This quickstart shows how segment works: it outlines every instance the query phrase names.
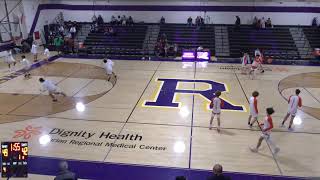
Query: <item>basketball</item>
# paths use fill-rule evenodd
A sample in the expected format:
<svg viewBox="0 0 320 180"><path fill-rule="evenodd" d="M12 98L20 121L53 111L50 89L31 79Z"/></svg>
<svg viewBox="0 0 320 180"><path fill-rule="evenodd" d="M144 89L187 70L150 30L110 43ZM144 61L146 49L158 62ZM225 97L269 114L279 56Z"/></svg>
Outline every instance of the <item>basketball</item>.
<svg viewBox="0 0 320 180"><path fill-rule="evenodd" d="M272 58L268 58L267 61L268 64L272 64L272 60L273 62Z"/></svg>

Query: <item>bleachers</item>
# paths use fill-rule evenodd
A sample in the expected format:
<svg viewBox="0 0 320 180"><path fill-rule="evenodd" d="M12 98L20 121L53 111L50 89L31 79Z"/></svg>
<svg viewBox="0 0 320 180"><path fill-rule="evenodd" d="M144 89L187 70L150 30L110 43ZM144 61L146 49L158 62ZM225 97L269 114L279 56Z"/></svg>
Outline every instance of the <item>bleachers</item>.
<svg viewBox="0 0 320 180"><path fill-rule="evenodd" d="M316 48L320 48L320 29L318 28L309 27L305 27L304 29L303 27L303 30L308 40L310 45L313 49Z"/></svg>
<svg viewBox="0 0 320 180"><path fill-rule="evenodd" d="M239 29L234 29L234 26L229 26L228 29L229 33L230 51L231 57L240 57L242 52L246 50L249 51L250 55L253 55L255 49L259 48L263 52L265 56L269 56L273 59L299 59L299 56L297 48L288 27L278 27L263 29L256 29L251 26L243 26Z"/></svg>
<svg viewBox="0 0 320 180"><path fill-rule="evenodd" d="M185 24L165 24L160 27L160 31L158 39L164 33L165 33L169 44L178 44L179 50L179 55L183 49L195 49L200 46L201 46L206 49L210 49L213 54L214 52L215 40L214 35L215 37L213 26L210 26L202 27L198 29L194 26L190 27Z"/></svg>
<svg viewBox="0 0 320 180"><path fill-rule="evenodd" d="M142 55L142 49L145 36L147 29L147 25L140 25L139 24L132 26L112 26L117 35L112 36L106 35L102 32L89 33L87 37L84 42L86 49L81 51L86 51L90 55L103 55L107 54L114 57L131 56L138 56ZM106 27L111 25L105 24L105 28Z"/></svg>

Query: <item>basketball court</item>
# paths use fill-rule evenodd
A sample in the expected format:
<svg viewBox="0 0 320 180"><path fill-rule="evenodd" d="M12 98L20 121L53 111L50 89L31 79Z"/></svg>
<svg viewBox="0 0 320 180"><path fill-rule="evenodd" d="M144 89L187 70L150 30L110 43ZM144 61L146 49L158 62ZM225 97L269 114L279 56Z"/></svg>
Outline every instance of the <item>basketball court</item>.
<svg viewBox="0 0 320 180"><path fill-rule="evenodd" d="M29 156L45 158L60 158L91 162L102 162L176 168L210 170L215 163L223 164L225 171L245 173L292 176L320 176L319 142L320 138L320 68L313 66L290 66L264 65L265 73L257 75L256 80L250 80L247 75L241 74L240 64L193 62L115 60L114 70L118 78L106 81L101 59L58 58L50 63L34 68L31 72L32 76L31 80L25 80L21 74L9 75L2 64L0 91L0 141L29 141ZM252 153L249 148L255 146L260 134L260 129L256 126L251 130L247 125L248 113L249 109L248 100L254 90L260 91L259 102L260 122L264 117L267 106L276 109L273 118L275 127L272 134L274 140L281 150L277 155L273 155L268 146L264 141L259 153ZM208 130L211 113L209 109L210 99L205 97L217 90L222 91L222 98L227 104L221 115L222 129L220 135L215 128ZM295 119L293 133L279 126L287 111L287 98L294 93L296 88L300 88L303 105ZM56 83L68 96L58 98L59 102L52 102L48 94L40 93L39 76L49 79ZM29 174L31 179L49 179L53 177Z"/></svg>

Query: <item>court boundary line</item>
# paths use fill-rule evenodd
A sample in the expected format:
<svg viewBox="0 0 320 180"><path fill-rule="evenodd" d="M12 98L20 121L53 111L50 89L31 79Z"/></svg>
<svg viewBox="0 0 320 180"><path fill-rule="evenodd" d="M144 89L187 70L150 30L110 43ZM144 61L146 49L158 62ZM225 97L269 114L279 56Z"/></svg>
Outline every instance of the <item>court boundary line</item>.
<svg viewBox="0 0 320 180"><path fill-rule="evenodd" d="M193 131L194 115L194 108L195 94L194 94L196 86L195 88L196 69L197 62L194 62L194 70L193 87L192 104L191 121L190 132L191 130L190 134L189 151L189 157L188 168L191 169L192 153L192 147L193 135Z"/></svg>
<svg viewBox="0 0 320 180"><path fill-rule="evenodd" d="M270 145L266 140L265 138L265 141L270 151L276 165L279 171L280 175L283 175L283 173L277 160L274 153L273 152ZM249 105L249 100L245 92L239 79L236 73L234 73L243 92L244 93L248 103ZM262 132L262 128L259 126L260 122L258 120L258 126L260 130L260 132Z"/></svg>
<svg viewBox="0 0 320 180"><path fill-rule="evenodd" d="M138 105L147 88L148 88L154 77L157 71L161 64L162 63L159 63L157 68L154 72L146 86L142 92L134 107L133 107L131 112L128 117L127 116L126 122L124 122L122 127L119 132L118 135L120 135L123 130L125 126L128 122L131 116ZM107 161L106 160L108 156L112 150L113 147L109 148L109 149L103 160L103 161ZM116 143L117 141L117 139L115 139L113 143Z"/></svg>
<svg viewBox="0 0 320 180"><path fill-rule="evenodd" d="M314 96L311 92L304 87L302 88L309 93L312 97L314 99L318 102L320 103L320 100Z"/></svg>
<svg viewBox="0 0 320 180"><path fill-rule="evenodd" d="M192 171L203 172L210 172L211 174L211 170L203 169L191 169L180 167L160 166L155 165L135 164L125 163L107 162L103 161L103 162L95 160L86 160L74 159L64 158L54 157L50 157L35 155L31 155L28 157L34 158L38 158L58 160L65 160L69 161L82 162L86 163L87 162L99 164L114 165L118 165L138 167L147 167L163 169L182 170ZM297 178L304 179L308 177L300 176L294 176L278 175L266 174L262 174L246 172L238 172L224 171L225 173L236 174L249 175L267 177L271 177L276 178L274 177L287 178L291 178L295 179Z"/></svg>

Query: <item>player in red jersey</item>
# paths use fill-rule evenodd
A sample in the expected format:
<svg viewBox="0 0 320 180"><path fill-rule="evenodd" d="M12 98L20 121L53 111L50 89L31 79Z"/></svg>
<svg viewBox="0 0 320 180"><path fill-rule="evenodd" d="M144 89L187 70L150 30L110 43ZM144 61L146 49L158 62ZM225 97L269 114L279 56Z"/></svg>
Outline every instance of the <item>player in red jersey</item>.
<svg viewBox="0 0 320 180"><path fill-rule="evenodd" d="M215 93L215 97L212 100L210 106L211 109L212 107L212 112L210 121L210 125L209 129L211 130L212 129L212 125L214 117L217 116L217 131L220 132L220 119L221 109L224 105L223 100L222 100L219 98L221 94L221 92L220 91L216 91Z"/></svg>
<svg viewBox="0 0 320 180"><path fill-rule="evenodd" d="M274 109L272 108L268 108L266 109L267 115L268 116L266 116L263 124L260 124L262 132L262 133L259 139L256 147L255 148L251 148L249 149L253 152L258 152L259 147L260 147L263 140L265 139L267 143L271 146L272 150L272 153L277 154L280 150L274 143L271 138L271 131L273 128L273 121L271 116L274 112Z"/></svg>
<svg viewBox="0 0 320 180"><path fill-rule="evenodd" d="M282 122L281 127L284 127L284 125L290 115L291 115L291 118L290 123L288 129L288 130L292 130L292 127L293 121L296 115L298 108L298 107L302 107L302 100L300 96L299 95L301 91L298 89L295 90L296 95L290 96L288 100L288 111Z"/></svg>
<svg viewBox="0 0 320 180"><path fill-rule="evenodd" d="M252 98L251 96L249 100L250 106L250 114L248 120L248 125L249 125L251 129L253 125L256 122L258 122L258 102L257 97L259 96L259 92L255 91L252 94ZM254 120L251 122L252 117Z"/></svg>

